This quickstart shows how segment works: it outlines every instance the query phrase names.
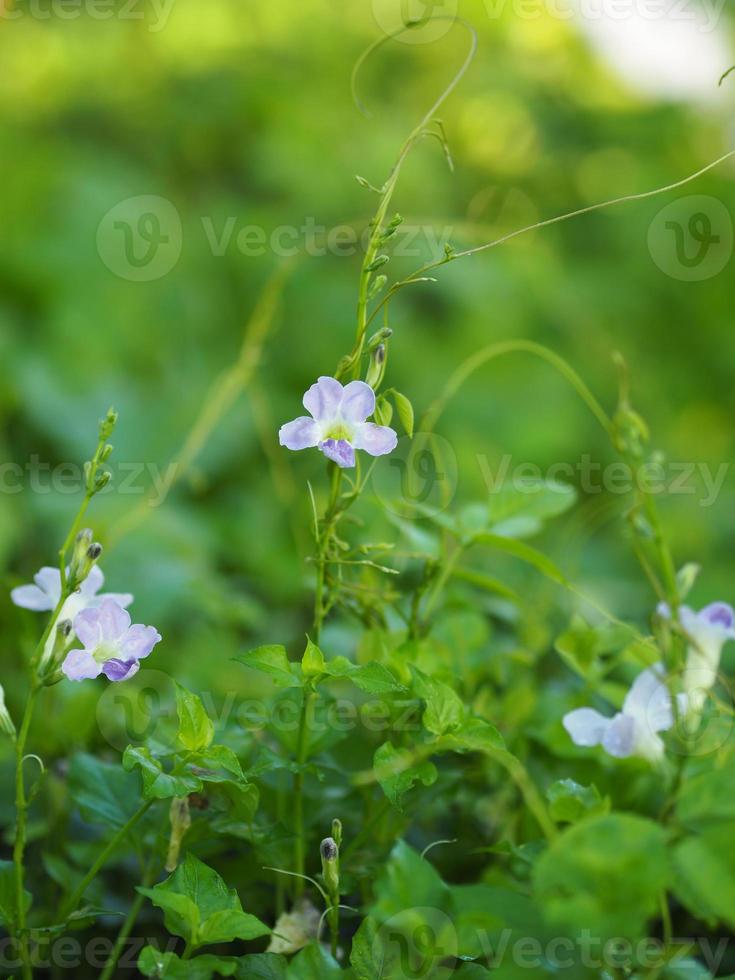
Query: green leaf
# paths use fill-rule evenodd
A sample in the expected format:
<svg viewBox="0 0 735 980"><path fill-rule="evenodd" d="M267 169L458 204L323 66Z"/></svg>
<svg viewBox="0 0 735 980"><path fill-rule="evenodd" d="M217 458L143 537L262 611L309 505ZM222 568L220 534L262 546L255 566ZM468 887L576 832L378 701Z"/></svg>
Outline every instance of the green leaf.
<svg viewBox="0 0 735 980"><path fill-rule="evenodd" d="M202 781L198 776L188 775L175 775L165 772L161 762L153 757L149 749L142 746L128 746L124 752L122 761L125 771L130 771L139 766L142 775L143 783L143 794L146 799L166 799L185 796L202 788Z"/></svg>
<svg viewBox="0 0 735 980"><path fill-rule="evenodd" d="M414 909L420 911L426 908L441 910L449 906L449 889L431 863L403 841L398 841L392 850L388 860L383 866L375 886L375 903L372 911L381 922ZM422 919L422 915L418 915L418 920Z"/></svg>
<svg viewBox="0 0 735 980"><path fill-rule="evenodd" d="M412 763L414 756L410 749L396 749L390 742L386 742L376 750L373 761L377 779L386 796L396 808L402 809L402 797L418 782L430 787L436 781L438 773L435 765L429 761L418 763Z"/></svg>
<svg viewBox="0 0 735 980"><path fill-rule="evenodd" d="M172 952L163 952L148 944L141 952L137 964L140 971L145 977L170 978L170 980L209 980L214 975L229 977L234 975L238 969L238 960L233 957L222 957L206 954L184 961Z"/></svg>
<svg viewBox="0 0 735 980"><path fill-rule="evenodd" d="M692 836L685 839L676 846L673 857L675 876L675 891L679 899L696 918L712 923L722 922L735 929L735 856L732 845L733 833L732 824L723 824L709 829L699 836Z"/></svg>
<svg viewBox="0 0 735 980"><path fill-rule="evenodd" d="M662 826L640 817L623 813L584 819L557 838L541 856L536 864L534 878L536 893L550 922L557 926L591 930L594 935L602 937L617 936L636 938L643 934L647 920L657 912L660 895L669 886L670 870L666 847L666 835Z"/></svg>
<svg viewBox="0 0 735 980"><path fill-rule="evenodd" d="M414 429L414 412L412 404L406 396L397 391L393 390L393 397L399 417L404 429L409 437L413 437Z"/></svg>
<svg viewBox="0 0 735 980"><path fill-rule="evenodd" d="M237 976L239 980L287 980L287 960L283 956L271 953L263 953L261 954L249 954L240 958Z"/></svg>
<svg viewBox="0 0 735 980"><path fill-rule="evenodd" d="M87 754L79 754L73 757L70 767L68 783L70 794L85 821L95 824L104 824L117 829L122 828L139 806L141 793L140 780L136 775L127 772L117 764L107 764Z"/></svg>
<svg viewBox="0 0 735 980"><path fill-rule="evenodd" d="M375 919L368 917L361 924L352 941L350 961L356 980L384 980L395 975L395 970L399 963L400 950L396 943L387 943L385 933L381 931Z"/></svg>
<svg viewBox="0 0 735 980"><path fill-rule="evenodd" d="M236 939L245 940L252 940L270 933L270 929L256 917L243 911L239 908L231 908L215 912L201 925L197 939L197 945L206 945L231 942Z"/></svg>
<svg viewBox="0 0 735 980"><path fill-rule="evenodd" d="M483 544L517 558L529 564L546 577L558 584L568 585L566 577L562 571L555 565L553 561L536 549L522 542L490 532L483 532L473 537L476 543Z"/></svg>
<svg viewBox="0 0 735 980"><path fill-rule="evenodd" d="M448 744L456 751L471 751L486 752L492 754L505 750L505 742L499 731L491 724L483 719L471 717L464 722L459 729L452 732L448 739Z"/></svg>
<svg viewBox="0 0 735 980"><path fill-rule="evenodd" d="M494 534L513 538L526 537L537 533L542 529L544 522L565 512L573 505L576 499L576 491L572 486L551 480L535 479L528 479L518 483L507 483L498 488L492 488L488 504L488 516L491 530Z"/></svg>
<svg viewBox="0 0 735 980"><path fill-rule="evenodd" d="M205 782L220 782L230 780L238 782L243 780L244 776L241 765L237 756L232 749L223 745L213 745L202 752L196 754L188 759L188 764L197 768L196 775Z"/></svg>
<svg viewBox="0 0 735 980"><path fill-rule="evenodd" d="M207 748L212 742L214 738L214 726L205 709L200 698L176 683L176 695L177 713L179 722L178 739L180 744L187 750L196 752Z"/></svg>
<svg viewBox="0 0 735 980"><path fill-rule="evenodd" d="M380 695L405 692L406 689L386 666L378 662L373 662L363 665L356 665L344 657L337 657L325 662L325 672L331 677L348 679L361 690L369 694Z"/></svg>
<svg viewBox="0 0 735 980"><path fill-rule="evenodd" d="M599 659L604 655L623 650L631 642L631 629L623 625L608 625L590 626L581 616L575 616L568 629L557 637L555 645L557 651L570 668L586 679L595 679L603 673L605 666Z"/></svg>
<svg viewBox="0 0 735 980"><path fill-rule="evenodd" d="M314 644L309 638L302 659L302 670L305 677L312 678L325 673L325 659L323 654L319 647Z"/></svg>
<svg viewBox="0 0 735 980"><path fill-rule="evenodd" d="M287 980L339 980L343 977L343 973L339 965L325 949L316 943L312 943L299 952L290 962L287 972Z"/></svg>
<svg viewBox="0 0 735 980"><path fill-rule="evenodd" d="M281 645L266 645L232 658L246 666L267 674L273 678L275 683L281 687L301 687L302 683L296 673L296 667L289 661L285 647Z"/></svg>
<svg viewBox="0 0 735 980"><path fill-rule="evenodd" d="M415 669L415 688L418 695L426 703L422 718L423 724L427 731L439 736L458 730L462 725L465 718L465 708L460 698L449 685L423 674Z"/></svg>
<svg viewBox="0 0 735 980"><path fill-rule="evenodd" d="M560 822L574 823L583 817L607 812L609 808L609 801L603 801L595 785L583 786L570 779L558 780L549 786L546 792L546 796L550 804L549 812L553 820Z"/></svg>
<svg viewBox="0 0 735 980"><path fill-rule="evenodd" d="M164 911L165 924L169 931L184 938L195 948L203 945L232 941L236 939L250 940L270 933L270 929L254 916L243 912L237 892L228 889L222 878L212 869L188 852L186 857L170 877L153 888L139 888L138 890Z"/></svg>
<svg viewBox="0 0 735 980"><path fill-rule="evenodd" d="M735 820L735 794L732 789L735 784L735 768L732 764L722 769L707 771L687 780L681 789L676 808L676 816L683 825L691 829L701 829L718 822Z"/></svg>

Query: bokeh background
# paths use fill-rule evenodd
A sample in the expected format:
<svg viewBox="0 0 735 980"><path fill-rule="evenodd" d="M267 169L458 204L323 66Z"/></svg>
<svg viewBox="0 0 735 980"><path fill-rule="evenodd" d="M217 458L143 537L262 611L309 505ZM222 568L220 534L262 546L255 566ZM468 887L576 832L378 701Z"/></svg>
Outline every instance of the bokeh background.
<svg viewBox="0 0 735 980"><path fill-rule="evenodd" d="M136 593L135 621L157 624L165 637L156 664L199 690L242 682L229 657L261 641L300 644L310 616L307 479L321 492L325 480L319 454L290 455L277 447L277 427L299 413L301 394L319 373L329 373L352 341L359 255L304 253L302 227L365 226L376 200L353 176L381 185L403 139L460 64L469 43L465 29L444 21L434 36L389 43L367 63L358 83L369 117L357 110L350 91L350 72L361 51L413 9L397 0L181 0L108 4L5 0L0 36L3 169L0 184L0 456L5 464L0 502L0 558L8 590L53 559L80 496L57 468L90 456L97 420L111 403L120 411L112 490L96 501L90 520L106 549L103 565L111 588ZM394 203L408 223L424 230L388 268L392 277L441 252L446 238L461 249L554 214L677 181L734 146L735 82L717 82L735 58L733 11L691 1L679 19L644 16L631 0L629 17L610 18L564 6L459 0L453 7L478 30L478 56L441 113L456 169L451 173L438 142L427 140L409 160ZM454 367L483 344L523 337L547 344L571 362L611 411L616 403L615 350L628 360L635 403L668 459L716 468L732 460L735 361L732 225L735 168L730 161L683 189L544 229L439 271L439 282L403 291L391 308L390 381L424 412ZM479 454L492 470L507 453L515 464L615 460L613 450L575 395L545 365L514 355L475 374L448 408L439 428L458 456L457 502L488 497ZM570 574L618 616L643 620L653 600L621 533L625 496L581 492L579 504L544 544ZM735 473L730 472L710 507L700 479L661 505L677 557L704 565L693 601L734 597ZM61 685L48 710L68 746L95 741L97 686ZM188 465L160 507L146 506L152 473L162 474L186 444ZM39 623L32 615L13 608L7 596L0 601L0 629L30 647ZM23 650L5 640L2 679L14 704ZM236 236L253 226L285 245L246 255ZM244 337L263 328L262 350L237 368ZM530 572L527 587L543 609L560 600ZM153 196L159 224L137 223L140 197ZM136 239L133 266L125 259L124 225ZM148 265L146 245L161 235L169 239ZM206 403L216 425L195 428ZM676 224L687 250L677 257Z"/></svg>

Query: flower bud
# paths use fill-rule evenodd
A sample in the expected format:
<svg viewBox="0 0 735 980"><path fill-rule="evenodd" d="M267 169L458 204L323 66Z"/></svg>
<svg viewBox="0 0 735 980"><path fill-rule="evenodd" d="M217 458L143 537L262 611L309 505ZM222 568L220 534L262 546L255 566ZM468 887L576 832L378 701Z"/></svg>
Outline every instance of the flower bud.
<svg viewBox="0 0 735 980"><path fill-rule="evenodd" d="M16 735L16 729L5 703L5 698L3 686L0 684L0 731L14 739Z"/></svg>
<svg viewBox="0 0 735 980"><path fill-rule="evenodd" d="M191 825L191 818L188 797L172 799L169 814L171 829L169 844L165 866L165 870L170 873L176 870L183 838Z"/></svg>
<svg viewBox="0 0 735 980"><path fill-rule="evenodd" d="M110 437L118 419L118 413L110 406L104 419L100 421L99 431L100 441L104 442Z"/></svg>
<svg viewBox="0 0 735 980"><path fill-rule="evenodd" d="M336 817L332 822L332 836L338 848L341 847L343 831L342 822Z"/></svg>
<svg viewBox="0 0 735 980"><path fill-rule="evenodd" d="M87 528L79 532L76 538L70 563L69 576L71 586L74 590L86 579L93 566L101 556L102 546L93 540L93 533L91 529Z"/></svg>
<svg viewBox="0 0 735 980"><path fill-rule="evenodd" d="M47 682L46 674L50 670L54 670L60 662L66 651L67 645L73 629L71 620L65 619L58 622L54 631L46 643L39 665L39 673L46 684Z"/></svg>
<svg viewBox="0 0 735 980"><path fill-rule="evenodd" d="M378 388L382 380L385 371L386 351L386 346L381 342L372 353L370 365L366 377L366 382L374 391Z"/></svg>
<svg viewBox="0 0 735 980"><path fill-rule="evenodd" d="M339 895L339 848L336 842L332 837L328 837L321 842L320 849L322 868L322 874L330 896Z"/></svg>
<svg viewBox="0 0 735 980"><path fill-rule="evenodd" d="M380 344L387 340L392 336L393 332L392 328L387 327L383 327L371 336L368 341L366 348L367 352L371 352Z"/></svg>

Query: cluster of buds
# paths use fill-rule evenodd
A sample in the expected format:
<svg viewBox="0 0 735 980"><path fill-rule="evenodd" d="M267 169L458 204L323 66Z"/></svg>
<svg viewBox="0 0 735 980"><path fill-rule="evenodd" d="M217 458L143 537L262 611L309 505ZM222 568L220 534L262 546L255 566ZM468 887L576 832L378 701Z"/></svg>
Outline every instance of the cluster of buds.
<svg viewBox="0 0 735 980"><path fill-rule="evenodd" d="M77 533L69 567L69 580L71 591L77 589L88 576L90 572L101 556L103 550L102 545L94 540L92 529L86 528Z"/></svg>

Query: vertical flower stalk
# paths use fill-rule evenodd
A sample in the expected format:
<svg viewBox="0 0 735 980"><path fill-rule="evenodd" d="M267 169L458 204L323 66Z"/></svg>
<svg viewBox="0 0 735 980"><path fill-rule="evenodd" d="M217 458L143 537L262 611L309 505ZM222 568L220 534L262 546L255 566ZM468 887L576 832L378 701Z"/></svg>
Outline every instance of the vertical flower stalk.
<svg viewBox="0 0 735 980"><path fill-rule="evenodd" d="M112 446L108 443L117 419L116 413L111 409L100 424L98 442L94 455L85 465L85 494L59 553L59 568L47 566L40 570L32 583L12 590L11 597L15 605L28 610L51 613L29 663L29 690L17 735L0 690L0 729L15 739L15 798L16 824L13 850L15 907L10 929L18 944L22 977L27 980L32 977L32 962L26 913L25 868L28 808L35 791L27 792L25 781L26 746L37 700L42 689L64 679L80 680L104 674L112 681L121 681L137 672L139 660L149 654L161 637L153 627L132 626L125 608L134 598L128 594L98 594L105 578L96 564L102 553L102 546L95 541L91 530L80 528L91 499L107 485L112 475L102 466L110 457ZM73 911L84 890L105 861L109 852L104 851L80 884L67 904L68 913ZM76 636L85 649L68 650ZM151 803L145 803L132 819L137 820Z"/></svg>
<svg viewBox="0 0 735 980"><path fill-rule="evenodd" d="M332 828L333 836L323 839L320 845L320 853L322 869L322 875L329 901L329 907L327 913L330 927L331 947L332 956L336 957L338 949L339 924L340 886L340 849L342 837L342 828L340 820L334 820Z"/></svg>

